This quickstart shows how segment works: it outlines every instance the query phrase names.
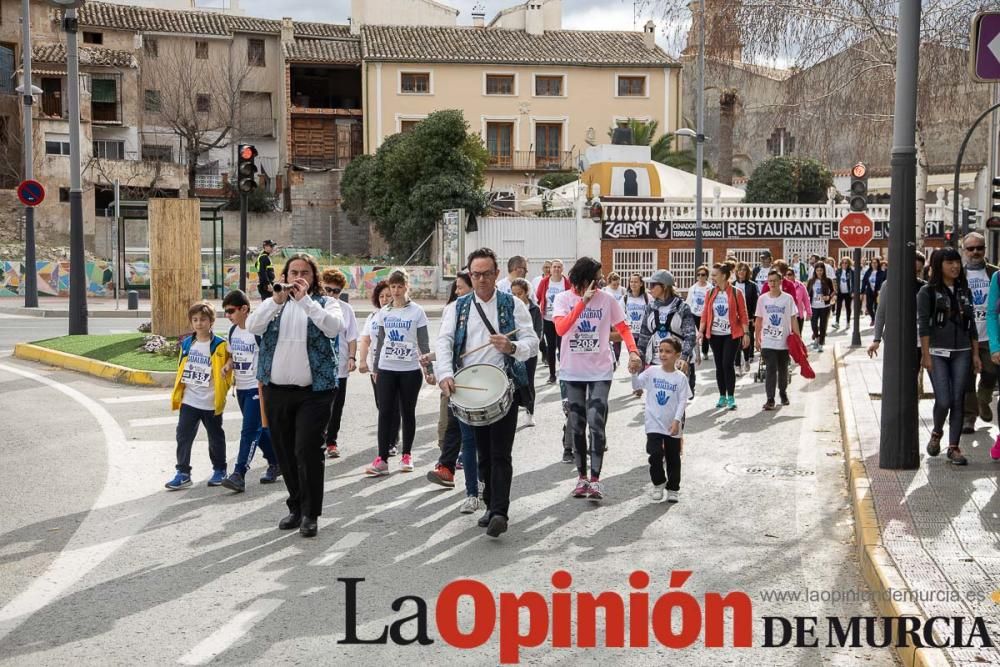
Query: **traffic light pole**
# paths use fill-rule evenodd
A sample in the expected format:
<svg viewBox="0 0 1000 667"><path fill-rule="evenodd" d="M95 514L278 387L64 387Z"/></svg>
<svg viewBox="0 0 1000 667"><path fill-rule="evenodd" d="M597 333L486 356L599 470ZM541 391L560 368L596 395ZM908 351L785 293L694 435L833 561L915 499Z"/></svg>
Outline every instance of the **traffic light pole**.
<svg viewBox="0 0 1000 667"><path fill-rule="evenodd" d="M855 268L855 279L853 299L855 316L854 320L851 347L856 348L861 347L862 343L860 328L861 304L861 275L862 249L856 246L853 253L853 260Z"/></svg>
<svg viewBox="0 0 1000 667"><path fill-rule="evenodd" d="M916 236L916 148L915 143L921 0L900 0L898 26L893 146L892 150L890 219L892 223L889 233L889 273L883 292L888 288L885 346L882 376L882 394L879 466L885 469L914 469L919 468L917 371L916 340L916 300L914 296L914 267Z"/></svg>
<svg viewBox="0 0 1000 667"><path fill-rule="evenodd" d="M239 269L240 273L239 288L241 291L246 292L247 274L247 241L248 209L248 195L240 191L240 239L239 243L240 249L240 260Z"/></svg>
<svg viewBox="0 0 1000 667"><path fill-rule="evenodd" d="M955 199L952 203L953 213L953 230L951 242L953 247L957 247L959 241L958 237L959 223L959 215L961 207L960 180L961 169L965 151L974 131L982 121L994 111L1000 108L1000 103L992 106L980 115L968 130L961 145L955 165L954 182L954 195ZM968 232L968 225L966 219L961 226L963 238Z"/></svg>

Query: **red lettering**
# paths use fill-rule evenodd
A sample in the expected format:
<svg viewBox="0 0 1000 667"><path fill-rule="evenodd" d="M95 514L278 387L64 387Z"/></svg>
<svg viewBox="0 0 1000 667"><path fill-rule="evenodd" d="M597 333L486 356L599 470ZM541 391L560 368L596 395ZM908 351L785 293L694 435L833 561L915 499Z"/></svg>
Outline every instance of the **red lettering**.
<svg viewBox="0 0 1000 667"><path fill-rule="evenodd" d="M654 635L661 644L669 648L685 648L694 643L701 633L701 610L698 601L690 594L678 591L673 591L661 596L654 606L652 614ZM670 588L681 588L691 575L691 571L675 571L671 571ZM672 620L672 611L675 606L681 608L681 628L678 634L673 633Z"/></svg>
<svg viewBox="0 0 1000 667"><path fill-rule="evenodd" d="M519 596L512 593L502 593L499 600L500 614L500 662L504 664L519 663L519 648L539 646L548 636L548 608L545 598L539 593L527 592ZM528 609L528 629L527 634L521 635L519 621L521 609Z"/></svg>
<svg viewBox="0 0 1000 667"><path fill-rule="evenodd" d="M649 616L648 612L649 598L648 592L632 592L629 597L629 647L644 648L649 647ZM629 578L630 585L635 589L643 589L648 586L650 579L648 574L643 571L634 571Z"/></svg>
<svg viewBox="0 0 1000 667"><path fill-rule="evenodd" d="M487 642L492 636L496 621L496 609L492 595L488 587L478 581L464 579L451 582L442 589L437 601L435 614L438 631L443 641L452 646L465 649L475 648ZM464 595L472 598L474 605L474 622L472 630L467 634L462 632L458 625L458 602Z"/></svg>
<svg viewBox="0 0 1000 667"><path fill-rule="evenodd" d="M596 647L596 611L598 607L603 607L604 611L605 631L605 646L610 647L624 647L624 601L620 595L610 592L605 592L595 596L589 593L580 593L577 597L577 607L578 647Z"/></svg>
<svg viewBox="0 0 1000 667"><path fill-rule="evenodd" d="M552 594L552 646L556 648L571 648L572 634L572 599L571 594L557 592ZM572 584L572 576L564 570L559 570L552 574L551 583L557 589L568 589Z"/></svg>
<svg viewBox="0 0 1000 667"><path fill-rule="evenodd" d="M717 593L705 593L705 647L720 647L724 646L725 608L730 608L733 612L733 647L750 647L752 643L752 602L747 594L740 592L732 592L723 597Z"/></svg>

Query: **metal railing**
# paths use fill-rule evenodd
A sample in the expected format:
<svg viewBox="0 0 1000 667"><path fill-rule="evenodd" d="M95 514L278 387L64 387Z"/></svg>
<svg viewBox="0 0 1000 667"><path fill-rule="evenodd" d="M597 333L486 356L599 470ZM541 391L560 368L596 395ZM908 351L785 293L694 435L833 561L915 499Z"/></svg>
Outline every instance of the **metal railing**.
<svg viewBox="0 0 1000 667"><path fill-rule="evenodd" d="M488 168L496 170L529 171L566 171L574 169L573 156L572 151L558 151L551 153L541 153L532 150L528 151L513 151L507 154L491 154Z"/></svg>

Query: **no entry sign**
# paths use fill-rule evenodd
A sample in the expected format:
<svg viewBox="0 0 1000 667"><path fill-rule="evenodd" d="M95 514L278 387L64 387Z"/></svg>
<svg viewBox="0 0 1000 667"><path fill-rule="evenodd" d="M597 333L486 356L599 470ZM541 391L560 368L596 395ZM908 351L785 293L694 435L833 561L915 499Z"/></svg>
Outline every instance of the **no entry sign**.
<svg viewBox="0 0 1000 667"><path fill-rule="evenodd" d="M44 200L45 194L44 187L38 181L32 180L24 180L19 185L17 189L17 196L23 205L33 207L39 205Z"/></svg>
<svg viewBox="0 0 1000 667"><path fill-rule="evenodd" d="M838 234L839 238L847 247L858 248L862 248L868 245L872 240L874 236L874 224L871 218L865 212L850 212L840 222L838 226Z"/></svg>

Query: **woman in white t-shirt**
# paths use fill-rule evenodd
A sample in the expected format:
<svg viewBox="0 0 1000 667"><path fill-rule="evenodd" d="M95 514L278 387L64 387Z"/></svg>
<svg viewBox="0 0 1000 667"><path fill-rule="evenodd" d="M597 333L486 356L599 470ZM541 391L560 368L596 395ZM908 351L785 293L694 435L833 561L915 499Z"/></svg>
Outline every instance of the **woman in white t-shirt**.
<svg viewBox="0 0 1000 667"><path fill-rule="evenodd" d="M627 291L625 287L621 285L621 278L617 273L613 272L607 277L607 285L601 288L603 292L607 293L620 303L621 303ZM612 336L612 346L615 362L615 370L617 366L620 356L622 343L619 337L613 333Z"/></svg>
<svg viewBox="0 0 1000 667"><path fill-rule="evenodd" d="M627 322L634 338L638 335L641 329L643 317L650 299L646 292L643 277L637 273L630 276L628 293L621 299ZM638 381L638 374L634 373L630 375L633 394L637 397L641 397L644 391Z"/></svg>
<svg viewBox="0 0 1000 667"><path fill-rule="evenodd" d="M564 264L559 260L552 260L550 275L543 278L539 284L536 293L536 300L543 316L543 327L545 336L547 365L549 369L548 384L554 384L557 380L557 353L561 348L561 342L555 328L553 320L553 308L556 295L570 288L570 280L563 275Z"/></svg>
<svg viewBox="0 0 1000 667"><path fill-rule="evenodd" d="M695 324L696 328L700 328L701 318L705 308L707 295L712 287L708 282L710 271L708 265L701 265L696 271L696 282L689 288L686 302L691 310L695 320ZM706 338L701 345L701 358L707 358L709 347L709 343Z"/></svg>
<svg viewBox="0 0 1000 667"><path fill-rule="evenodd" d="M420 356L429 353L428 321L423 308L408 299L408 275L402 269L391 272L387 282L393 300L379 311L377 322L378 333L373 367L380 410L378 428L378 454L365 471L370 477L388 474L388 460L395 420L392 413L398 411L402 427L401 471L409 472L413 471L412 448L416 427L415 413L418 396L424 377Z"/></svg>
<svg viewBox="0 0 1000 667"><path fill-rule="evenodd" d="M378 316L381 309L391 301L391 294L388 289L388 284L386 280L380 280L373 289L371 301L375 309L367 318L360 330L358 339L359 371L363 374L368 374L374 367L375 342L378 336ZM389 457L396 455L400 429L399 420L400 411L396 410L391 413L396 420L391 429L393 436L389 451ZM380 410L379 398L374 374L370 374L370 380L375 400L376 409Z"/></svg>
<svg viewBox="0 0 1000 667"><path fill-rule="evenodd" d="M356 316L353 309L348 303L341 300L341 309L344 317L345 329L337 336L338 370L338 385L325 434L326 451L328 458L339 458L338 439L346 396L346 390L349 373L356 371L357 340L359 336ZM321 278L322 289L325 296L331 299L339 299L347 284L347 278L341 270L329 268L323 271Z"/></svg>
<svg viewBox="0 0 1000 667"><path fill-rule="evenodd" d="M822 352L825 339L831 310L836 297L835 286L827 274L826 264L818 261L814 267L814 273L807 283L806 288L812 307L811 323L813 346L816 351Z"/></svg>
<svg viewBox="0 0 1000 667"><path fill-rule="evenodd" d="M604 490L600 478L606 441L605 429L614 361L610 343L610 334L612 327L620 334L632 358L639 359L635 343L620 303L608 294L594 289L601 276L601 263L591 258L582 256L568 273L572 288L556 295L553 311L554 328L561 339L561 354L559 378L565 387L569 411L568 419L573 438L578 476L572 495L579 498L602 499ZM588 455L588 440L586 429L590 427L590 476L587 475Z"/></svg>

